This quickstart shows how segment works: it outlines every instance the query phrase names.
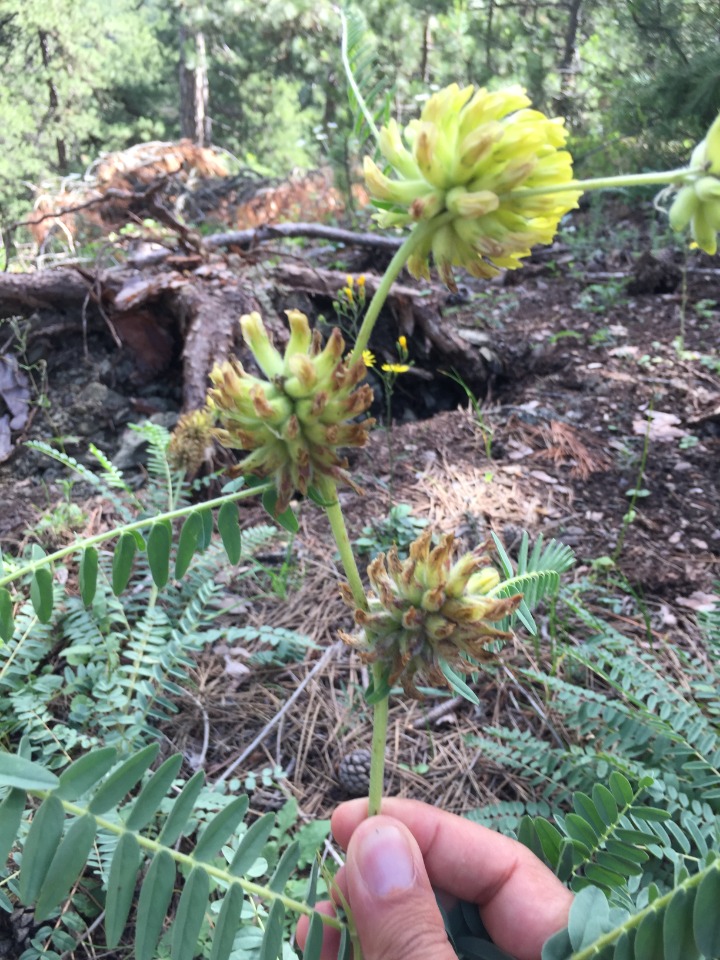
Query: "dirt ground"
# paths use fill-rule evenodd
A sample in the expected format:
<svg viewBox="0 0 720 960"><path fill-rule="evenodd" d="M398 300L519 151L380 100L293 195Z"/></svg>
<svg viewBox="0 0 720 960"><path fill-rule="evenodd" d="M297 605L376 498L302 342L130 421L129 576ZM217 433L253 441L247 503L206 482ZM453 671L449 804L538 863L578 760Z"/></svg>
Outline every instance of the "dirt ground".
<svg viewBox="0 0 720 960"><path fill-rule="evenodd" d="M476 412L441 371L424 367L422 344L408 343L415 368L397 380L393 433L375 429L368 447L352 457L351 469L366 495L341 494L353 538L372 519L386 516L392 503L411 504L414 515L460 537L470 548L495 530L511 551L522 528L572 545L579 562L572 576L590 575L599 557L615 559L614 575L642 600L659 635L674 640L696 636L693 615L720 581L720 272L711 261L691 258L687 272L667 292L633 293L627 290L628 259L621 249L587 250L581 263L562 243L501 283L464 289L444 306L445 321L463 329L468 351L490 351L493 374ZM173 378L137 386L130 363L101 329L87 336L87 355L76 327L32 341L27 351L43 401L35 410L30 435L36 438L63 437L67 452L83 458L88 440L121 459L132 475L134 452L126 445L125 425L155 414L171 424L180 398ZM511 677L480 686L481 705L395 702L388 748L388 790L463 811L500 797L520 796L523 790L466 745L466 735L523 710L522 695ZM324 816L345 794L337 781L337 764L346 753L370 745L370 715L361 698L363 667L338 643L324 668L311 676L294 709L276 723L238 769L238 774L278 763L288 776L252 798L258 810L290 792L298 797L304 816ZM210 649L198 661L193 690L170 734L175 746L205 765L210 779L221 775L273 717L319 659L241 678L229 677L223 655ZM348 625L347 612L337 596L337 574L326 522L318 509L303 504L286 601L270 593L252 602L248 620L301 629L324 647L337 643L337 628ZM63 469L20 447L0 468L0 541L5 551L23 548L42 511L61 500ZM616 612L625 630L642 632L636 610ZM413 396L438 410L428 419L415 419ZM88 506L88 489L78 484L68 494ZM247 510L247 525L261 519L260 511Z"/></svg>

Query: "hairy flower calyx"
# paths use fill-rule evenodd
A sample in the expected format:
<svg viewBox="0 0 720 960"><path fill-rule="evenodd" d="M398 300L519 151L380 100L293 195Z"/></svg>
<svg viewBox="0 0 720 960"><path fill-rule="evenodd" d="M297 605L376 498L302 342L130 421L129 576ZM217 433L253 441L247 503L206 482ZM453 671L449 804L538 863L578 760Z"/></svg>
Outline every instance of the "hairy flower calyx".
<svg viewBox="0 0 720 960"><path fill-rule="evenodd" d="M670 222L673 229L680 231L689 226L694 243L705 252L712 255L717 252L717 237L720 230L720 113L711 126L705 138L693 151L688 171L669 211Z"/></svg>
<svg viewBox="0 0 720 960"><path fill-rule="evenodd" d="M561 217L577 205L581 190L543 194L543 188L572 182L572 157L563 148L566 138L563 118L550 118L529 107L530 101L519 85L492 92L453 84L430 97L419 118L410 122L402 132L393 119L379 133L379 147L395 176L386 176L370 158L365 158L364 171L370 195L384 206L377 219L381 226L398 226L446 215L407 263L414 276L429 276L428 257L431 252L444 282L453 287L452 266L461 266L474 276L491 277L502 267L515 269L534 244L551 242ZM533 195L523 195L518 188L533 190Z"/></svg>
<svg viewBox="0 0 720 960"><path fill-rule="evenodd" d="M431 684L450 683L444 668L462 674L477 668L478 664L495 656L488 646L493 641L511 636L493 625L515 611L522 600L522 594L502 598L489 595L500 583L500 576L483 551L465 554L453 561L454 539L452 535L444 535L437 546L432 547L432 531L427 530L411 545L408 559L401 562L395 547L375 559L367 569L372 591L367 597L367 610L358 607L347 584L341 588L344 601L354 609L355 623L363 629L360 638L342 634L344 640L357 649L365 662L379 662L389 685L400 682L407 696L421 698L416 684L420 680Z"/></svg>
<svg viewBox="0 0 720 960"><path fill-rule="evenodd" d="M338 329L334 329L324 346L318 333L311 330L306 316L296 309L287 312L290 328L290 337L283 355L275 346L259 314L255 312L240 318L243 336L266 379L249 374L236 358L215 366L210 375L213 386L208 393L207 404L215 419L214 435L223 446L249 452L238 466L237 471L274 479L278 495L277 510L283 512L296 490L304 495L323 475L355 486L347 472L347 461L338 455L339 447L364 446L374 419L356 423L351 420L367 410L372 401L372 390L368 384L357 387L367 371L362 359L350 365L343 358L345 343Z"/></svg>

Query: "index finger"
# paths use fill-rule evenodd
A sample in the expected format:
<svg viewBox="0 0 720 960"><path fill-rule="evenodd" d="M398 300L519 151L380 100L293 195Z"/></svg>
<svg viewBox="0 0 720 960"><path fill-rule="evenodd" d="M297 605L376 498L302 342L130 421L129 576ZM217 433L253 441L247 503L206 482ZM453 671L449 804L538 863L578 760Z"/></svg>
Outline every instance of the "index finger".
<svg viewBox="0 0 720 960"><path fill-rule="evenodd" d="M483 922L495 942L509 952L527 956L539 955L542 945L548 937L566 925L572 894L534 854L519 842L470 821L417 801L393 798L382 801L382 813L395 818L406 825L418 842L432 885L464 900L476 903L480 909ZM345 848L358 824L367 818L367 799L359 799L342 804L332 815L332 832L337 841Z"/></svg>

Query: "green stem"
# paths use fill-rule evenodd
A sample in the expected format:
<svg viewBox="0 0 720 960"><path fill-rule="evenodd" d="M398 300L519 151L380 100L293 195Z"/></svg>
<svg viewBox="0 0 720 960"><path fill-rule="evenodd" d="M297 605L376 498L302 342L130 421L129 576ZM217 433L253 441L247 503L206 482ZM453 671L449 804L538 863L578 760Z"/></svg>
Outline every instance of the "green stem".
<svg viewBox="0 0 720 960"><path fill-rule="evenodd" d="M109 821L101 816L93 814L94 820L99 828L119 836L132 833L140 847L153 854L163 851L168 852L176 863L190 869L199 866L212 878L227 884L238 884L249 896L257 896L263 899L280 900L286 908L294 912L312 917L316 912L313 907L263 886L232 874L227 870L205 861L197 861L192 855L184 854L175 849L168 847L137 832L127 830L123 823ZM89 814L89 809L68 801L59 799L66 813L80 817ZM321 914L321 920L325 925L341 931L343 927L342 922L333 917ZM33 791L34 795L45 797L50 796L49 792Z"/></svg>
<svg viewBox="0 0 720 960"><path fill-rule="evenodd" d="M371 334L391 287L409 258L422 243L441 226L452 218L452 214L446 211L430 220L418 223L404 241L393 257L370 303L348 362L349 367L361 358L363 351L367 346Z"/></svg>
<svg viewBox="0 0 720 960"><path fill-rule="evenodd" d="M0 578L1 586L33 573L38 569L60 560L67 556L126 533L136 531L162 521L171 521L205 509L210 509L228 502L238 501L253 496L260 495L274 487L269 483L245 489L237 493L229 494L212 499L200 505L196 504L172 510L117 527L89 538L78 541L53 553L26 564Z"/></svg>
<svg viewBox="0 0 720 960"><path fill-rule="evenodd" d="M373 722L373 732L371 750L371 762L368 804L368 814L372 816L380 813L384 783L385 754L389 709L389 697L385 696L374 705ZM382 668L377 662L373 667L373 675L376 688L382 682Z"/></svg>
<svg viewBox="0 0 720 960"><path fill-rule="evenodd" d="M337 495L336 485L331 478L324 477L319 485L323 498L326 502L325 507L344 570L347 577L355 601L360 608L367 610L367 600ZM369 814L374 815L380 812L384 782L385 745L387 730L389 706L388 696L374 705L369 796ZM373 667L373 675L376 688L381 684L382 667L377 663Z"/></svg>
<svg viewBox="0 0 720 960"><path fill-rule="evenodd" d="M518 199L581 190L586 191L600 189L639 186L653 186L669 184L683 180L690 170L686 167L670 171L602 177L583 180L572 180L565 183L533 188L519 188L511 191L511 196Z"/></svg>
<svg viewBox="0 0 720 960"><path fill-rule="evenodd" d="M332 533L340 555L341 562L356 604L363 609L367 610L367 602L362 581L355 558L342 511L338 498L336 484L332 478L324 476L318 485L323 498Z"/></svg>

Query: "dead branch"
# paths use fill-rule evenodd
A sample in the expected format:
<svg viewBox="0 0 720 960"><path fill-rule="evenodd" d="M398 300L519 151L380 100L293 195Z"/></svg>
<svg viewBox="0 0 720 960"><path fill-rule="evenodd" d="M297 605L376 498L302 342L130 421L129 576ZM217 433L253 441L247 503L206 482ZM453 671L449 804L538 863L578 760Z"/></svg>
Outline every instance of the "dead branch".
<svg viewBox="0 0 720 960"><path fill-rule="evenodd" d="M395 252L401 245L403 239L369 233L356 233L352 231L317 223L300 222L292 223L265 224L255 228L216 234L204 238L204 246L208 249L216 249L220 247L236 246L247 248L266 241L283 237L287 238L305 236L350 245L371 247Z"/></svg>

